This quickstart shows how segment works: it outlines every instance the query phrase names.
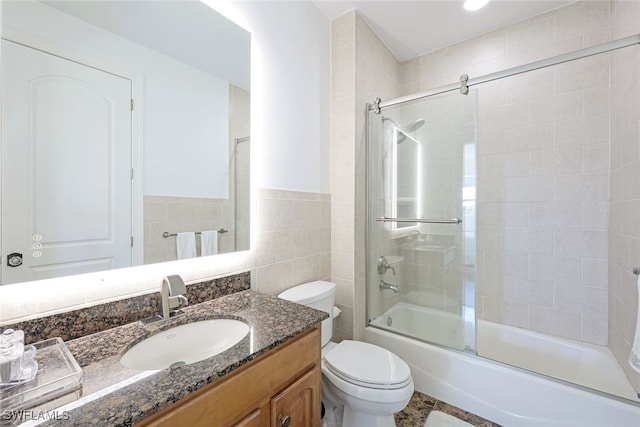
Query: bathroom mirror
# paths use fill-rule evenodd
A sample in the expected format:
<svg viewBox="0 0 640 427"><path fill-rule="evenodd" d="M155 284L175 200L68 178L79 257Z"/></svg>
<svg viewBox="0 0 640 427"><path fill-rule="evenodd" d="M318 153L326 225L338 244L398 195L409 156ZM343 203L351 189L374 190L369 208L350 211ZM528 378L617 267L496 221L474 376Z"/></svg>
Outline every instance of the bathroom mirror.
<svg viewBox="0 0 640 427"><path fill-rule="evenodd" d="M196 232L196 256L249 250L250 136L250 34L200 1L130 1L2 1L2 285L167 261L177 260L176 232ZM202 253L199 232L216 230L213 247Z"/></svg>

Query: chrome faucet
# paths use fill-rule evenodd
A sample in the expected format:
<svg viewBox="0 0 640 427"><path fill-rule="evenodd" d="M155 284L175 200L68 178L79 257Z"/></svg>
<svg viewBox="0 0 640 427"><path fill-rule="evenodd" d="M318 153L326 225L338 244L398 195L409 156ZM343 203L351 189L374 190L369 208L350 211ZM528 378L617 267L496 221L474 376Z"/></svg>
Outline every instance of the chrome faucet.
<svg viewBox="0 0 640 427"><path fill-rule="evenodd" d="M384 290L387 289L391 290L395 293L399 293L400 291L398 285L391 284L387 283L383 280L381 280L379 286L380 290Z"/></svg>
<svg viewBox="0 0 640 427"><path fill-rule="evenodd" d="M178 275L172 275L164 278L161 289L161 295L162 317L165 320L169 319L172 313L180 307L188 304L188 299L182 294L186 294L186 286L182 278Z"/></svg>
<svg viewBox="0 0 640 427"><path fill-rule="evenodd" d="M380 275L382 275L389 269L391 269L394 276L396 273L394 267L391 266L388 262L385 256L380 256L378 259L377 266L377 270Z"/></svg>

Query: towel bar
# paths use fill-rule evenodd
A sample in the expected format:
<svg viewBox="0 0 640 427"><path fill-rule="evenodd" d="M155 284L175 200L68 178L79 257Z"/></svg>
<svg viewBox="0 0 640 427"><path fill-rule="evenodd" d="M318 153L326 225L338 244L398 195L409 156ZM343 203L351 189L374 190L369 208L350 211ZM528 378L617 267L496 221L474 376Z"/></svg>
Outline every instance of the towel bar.
<svg viewBox="0 0 640 427"><path fill-rule="evenodd" d="M406 218L401 218L377 217L379 218L374 219L379 222L393 222L408 223L412 222L421 223L425 223L448 224L459 224L463 221L458 218L454 218L449 220L447 219L443 220L439 219L430 219Z"/></svg>
<svg viewBox="0 0 640 427"><path fill-rule="evenodd" d="M173 237L177 236L177 233L170 233L165 231L162 235L164 238ZM220 234L223 234L228 232L228 230L223 228L221 228L216 231ZM196 235L201 234L201 232L197 231L199 232L195 232Z"/></svg>

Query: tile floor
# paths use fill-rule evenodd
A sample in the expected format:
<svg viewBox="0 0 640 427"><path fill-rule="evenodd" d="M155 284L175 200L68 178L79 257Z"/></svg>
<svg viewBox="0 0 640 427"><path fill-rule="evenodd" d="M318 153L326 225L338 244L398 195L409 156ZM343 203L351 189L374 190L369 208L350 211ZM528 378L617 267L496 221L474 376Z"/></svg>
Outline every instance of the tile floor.
<svg viewBox="0 0 640 427"><path fill-rule="evenodd" d="M395 414L395 418L397 427L423 427L427 417L432 410L437 410L458 418L474 426L481 427L500 427L500 425L487 420L473 414L424 394L415 391L410 402L402 412Z"/></svg>

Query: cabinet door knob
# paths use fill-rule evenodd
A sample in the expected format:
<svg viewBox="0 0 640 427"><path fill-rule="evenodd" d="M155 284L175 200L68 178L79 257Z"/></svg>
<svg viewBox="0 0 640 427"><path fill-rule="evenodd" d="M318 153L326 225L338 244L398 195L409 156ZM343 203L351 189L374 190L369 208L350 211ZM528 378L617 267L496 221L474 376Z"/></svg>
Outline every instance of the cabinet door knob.
<svg viewBox="0 0 640 427"><path fill-rule="evenodd" d="M291 420L290 416L285 416L279 415L278 417L278 421L280 421L280 423L281 427L288 427L290 424Z"/></svg>

